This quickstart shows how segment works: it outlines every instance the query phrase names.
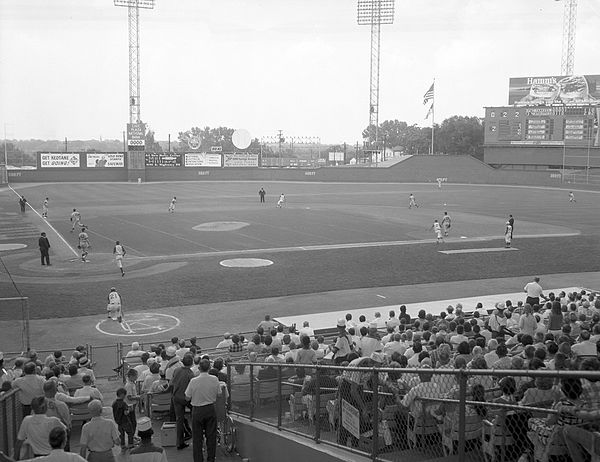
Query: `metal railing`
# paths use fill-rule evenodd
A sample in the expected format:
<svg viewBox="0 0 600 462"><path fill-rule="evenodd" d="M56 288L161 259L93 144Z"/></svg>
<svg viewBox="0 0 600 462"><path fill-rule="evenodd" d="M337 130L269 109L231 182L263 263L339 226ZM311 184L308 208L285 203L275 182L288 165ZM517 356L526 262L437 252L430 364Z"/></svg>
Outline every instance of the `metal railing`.
<svg viewBox="0 0 600 462"><path fill-rule="evenodd" d="M558 411L531 403L526 407L516 403L495 402L502 393L497 384L503 377L512 377L517 383L518 390L533 387L535 379L552 379L552 393L547 390L539 392L559 396L559 386L554 382L567 378L600 381L600 372L539 370L400 369L392 368L318 366L276 363L258 363L236 362L228 365L229 405L232 413L278 429L366 456L375 461L400 461L419 453L422 459L432 459L455 454L459 462L474 456L480 459L491 451L491 461L504 462L517 459L524 452L533 453L533 444L528 437L528 417L558 415ZM437 387L450 389L442 396L419 396L410 404L403 406L404 398L428 380ZM474 384L492 384L485 389L483 401L473 398ZM410 385L399 392L390 389L390 376L396 384L403 381ZM298 369L304 369L310 378L302 385L297 373ZM249 370L237 375L235 368L243 365ZM437 414L441 406L446 408L445 413Z"/></svg>

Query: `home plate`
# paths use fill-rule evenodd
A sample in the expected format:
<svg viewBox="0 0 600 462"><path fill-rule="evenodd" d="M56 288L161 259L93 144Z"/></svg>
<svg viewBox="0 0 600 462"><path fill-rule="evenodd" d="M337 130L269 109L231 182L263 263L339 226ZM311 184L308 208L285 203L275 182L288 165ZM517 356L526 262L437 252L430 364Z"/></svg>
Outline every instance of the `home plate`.
<svg viewBox="0 0 600 462"><path fill-rule="evenodd" d="M507 248L501 247L503 248L483 248L465 249L451 250L439 251L439 253L448 254L456 254L473 253L496 252L511 251L515 251L519 249L513 247Z"/></svg>
<svg viewBox="0 0 600 462"><path fill-rule="evenodd" d="M249 268L269 266L274 263L270 260L265 259L249 258L238 258L234 259L230 259L221 261L219 265L226 267L230 267Z"/></svg>

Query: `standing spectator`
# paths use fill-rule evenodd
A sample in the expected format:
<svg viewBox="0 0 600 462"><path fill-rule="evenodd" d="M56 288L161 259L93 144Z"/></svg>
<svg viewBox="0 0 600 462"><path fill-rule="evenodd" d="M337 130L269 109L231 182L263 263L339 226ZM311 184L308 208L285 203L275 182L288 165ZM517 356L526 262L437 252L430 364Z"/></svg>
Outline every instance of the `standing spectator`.
<svg viewBox="0 0 600 462"><path fill-rule="evenodd" d="M152 442L152 438L153 432L151 419L147 417L142 417L137 421L138 435L141 440L139 446L131 450L130 455L130 462L167 462L166 451L161 447L156 446Z"/></svg>
<svg viewBox="0 0 600 462"><path fill-rule="evenodd" d="M533 313L533 307L529 304L525 304L524 309L524 313L520 316L518 325L520 333L528 334L532 336L534 335L538 328L538 323L537 319Z"/></svg>
<svg viewBox="0 0 600 462"><path fill-rule="evenodd" d="M31 405L33 398L44 396L43 385L45 381L43 377L36 374L36 365L32 362L28 362L23 368L24 375L15 379L12 384L12 389L19 389L18 398L23 406L23 415L27 415L31 413Z"/></svg>
<svg viewBox="0 0 600 462"><path fill-rule="evenodd" d="M193 363L193 357L190 355L185 355L182 360L182 367L178 368L173 374L173 378L169 384L169 388L172 392L172 404L176 420L177 449L181 450L189 446L185 441L186 434L190 433L189 425L185 418L185 411L186 407L190 407L189 403L186 399L185 392L194 375L190 368Z"/></svg>
<svg viewBox="0 0 600 462"><path fill-rule="evenodd" d="M218 378L208 374L210 367L210 361L204 358L200 363L200 372L199 376L192 379L185 391L185 396L190 400L193 407L192 416L193 450L193 458L194 462L201 462L203 459L202 451L203 447L203 437L206 437L207 455L207 462L215 462L217 426L215 405L217 398L221 393Z"/></svg>
<svg viewBox="0 0 600 462"><path fill-rule="evenodd" d="M14 450L14 456L16 460L20 460L20 455L22 444L26 441L30 444L34 457L44 456L49 454L53 450L49 443L49 435L53 428L58 427L66 431L66 428L60 420L56 417L49 417L45 415L47 410L47 399L43 396L39 396L31 400L31 408L34 414L25 416L20 426Z"/></svg>
<svg viewBox="0 0 600 462"><path fill-rule="evenodd" d="M170 381L173 377L175 370L183 366L179 356L177 356L176 351L177 351L176 347L172 345L172 346L167 347L166 352L167 361L164 368L165 374L166 379Z"/></svg>
<svg viewBox="0 0 600 462"><path fill-rule="evenodd" d="M272 320L270 314L266 314L264 318L264 321L261 321L257 327L258 328L262 327L263 331L268 332L270 332L271 329L276 326L276 322Z"/></svg>
<svg viewBox="0 0 600 462"><path fill-rule="evenodd" d="M90 462L114 462L115 459L111 449L120 442L119 433L115 424L112 420L102 417L102 403L97 400L93 400L87 405L92 419L82 427L80 442L80 453L82 457L88 456L87 460Z"/></svg>
<svg viewBox="0 0 600 462"><path fill-rule="evenodd" d="M113 417L118 427L121 447L124 453L128 446L129 448L133 447L134 440L135 424L132 420L129 406L125 401L127 394L127 390L124 388L119 388L116 392L116 400L112 403ZM127 440L126 442L125 435L127 435Z"/></svg>
<svg viewBox="0 0 600 462"><path fill-rule="evenodd" d="M526 284L524 288L524 292L527 293L526 303L529 303L532 307L540 302L540 297L545 299L541 285L539 284L540 278L536 276L533 281Z"/></svg>
<svg viewBox="0 0 600 462"><path fill-rule="evenodd" d="M339 365L346 360L348 355L353 352L353 348L348 334L346 331L346 321L342 318L337 320L338 337L335 344L328 346L333 353L333 359L335 365Z"/></svg>
<svg viewBox="0 0 600 462"><path fill-rule="evenodd" d="M42 232L40 237L38 241L41 257L41 265L44 266L44 265L51 266L49 255L50 244L45 232Z"/></svg>

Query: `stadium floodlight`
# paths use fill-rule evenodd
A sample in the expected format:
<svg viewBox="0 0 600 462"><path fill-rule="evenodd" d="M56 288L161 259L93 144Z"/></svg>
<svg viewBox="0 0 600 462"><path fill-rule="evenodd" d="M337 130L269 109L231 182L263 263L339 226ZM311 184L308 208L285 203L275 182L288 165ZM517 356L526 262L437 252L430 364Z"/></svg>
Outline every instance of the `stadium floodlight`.
<svg viewBox="0 0 600 462"><path fill-rule="evenodd" d="M381 24L392 24L394 20L394 0L358 0L358 10L357 21L359 25L371 25L371 49L370 72L370 93L369 116L369 128L374 125L375 135L375 144L377 147L378 137L379 94L380 45L380 32Z"/></svg>
<svg viewBox="0 0 600 462"><path fill-rule="evenodd" d="M141 122L140 107L140 73L139 60L140 56L139 31L139 9L154 9L154 0L114 0L114 5L121 7L128 7L129 45L129 122L132 124L137 124Z"/></svg>

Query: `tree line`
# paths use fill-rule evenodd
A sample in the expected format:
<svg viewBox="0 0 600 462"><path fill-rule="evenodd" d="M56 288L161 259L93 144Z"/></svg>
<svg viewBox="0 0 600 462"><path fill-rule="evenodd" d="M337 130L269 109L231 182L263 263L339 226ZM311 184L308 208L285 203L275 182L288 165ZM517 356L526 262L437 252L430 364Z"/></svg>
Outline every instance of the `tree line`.
<svg viewBox="0 0 600 462"><path fill-rule="evenodd" d="M375 128L371 125L362 132L363 142L358 149L392 149L407 154L417 155L430 153L431 143L431 127L421 127L397 120L385 120L378 127L378 143L375 143ZM434 126L434 153L452 155L467 154L483 160L483 147L484 129L482 121L478 117L453 116ZM124 140L114 140L38 140L6 141L6 152L9 165L36 165L35 152L41 151L54 152L113 152L124 151ZM190 145L194 146L198 152L209 151L212 146L221 146L223 152L232 152L236 150L231 141L234 129L227 127L195 127L180 132L172 143L155 140L155 132L151 129L146 130L146 150L150 152L186 152L191 150ZM284 136L280 142L262 143L257 137L252 141L246 152L261 153L263 157L276 157L280 155L288 157L313 158L319 154L326 158L330 151L353 151L357 148L354 142L337 144L323 144L319 146L294 144ZM4 156L4 143L0 143L0 158Z"/></svg>

